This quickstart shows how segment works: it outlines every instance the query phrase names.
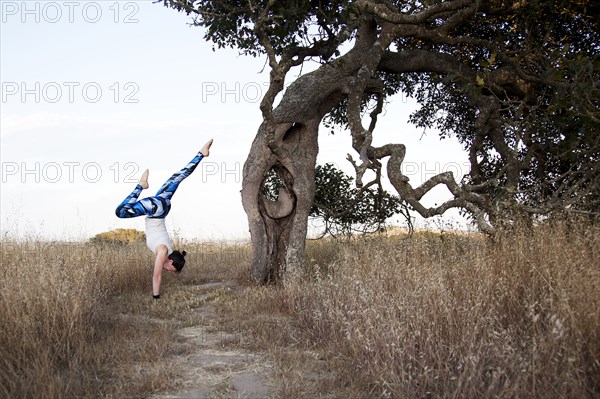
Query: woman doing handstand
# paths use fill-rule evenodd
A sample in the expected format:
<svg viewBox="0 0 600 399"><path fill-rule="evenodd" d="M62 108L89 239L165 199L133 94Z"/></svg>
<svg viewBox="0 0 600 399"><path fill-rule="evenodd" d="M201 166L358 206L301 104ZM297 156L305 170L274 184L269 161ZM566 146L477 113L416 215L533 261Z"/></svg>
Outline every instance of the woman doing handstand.
<svg viewBox="0 0 600 399"><path fill-rule="evenodd" d="M210 139L192 160L181 170L169 178L154 196L137 200L142 190L148 188L148 169L144 172L137 185L130 195L117 207L115 213L120 218L131 218L146 215L145 223L147 247L156 255L153 274L153 298L159 300L162 270L180 272L185 264L185 251L172 251L170 240L165 223L165 219L171 208L171 200L179 184L193 172L203 158L209 156L209 150L214 140Z"/></svg>

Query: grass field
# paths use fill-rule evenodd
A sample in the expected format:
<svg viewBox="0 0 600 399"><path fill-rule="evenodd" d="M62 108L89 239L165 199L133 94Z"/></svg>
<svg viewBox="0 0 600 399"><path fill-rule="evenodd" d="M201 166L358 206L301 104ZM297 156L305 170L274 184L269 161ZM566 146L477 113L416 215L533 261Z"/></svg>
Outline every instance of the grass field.
<svg viewBox="0 0 600 399"><path fill-rule="evenodd" d="M277 287L253 287L247 279L251 252L248 246L185 242L175 246L188 250L188 265L181 275L165 275L160 303L151 300L151 255L143 245L114 246L85 243L44 243L33 239L16 241L4 236L1 252L0 307L0 397L139 397L171 388L172 377L179 371L170 367L168 357L185 352L186 348L174 333L177 328L197 323L193 310L198 304L197 285L207 281L238 279L245 288L239 293L214 299L224 327L240 334L239 347L267 350L272 361L277 397L514 398L587 398L600 397L600 232L597 226L560 223L530 230L516 229L491 240L477 235L459 235L422 232L409 236L374 236L342 241L315 240L308 243L308 274Z"/></svg>

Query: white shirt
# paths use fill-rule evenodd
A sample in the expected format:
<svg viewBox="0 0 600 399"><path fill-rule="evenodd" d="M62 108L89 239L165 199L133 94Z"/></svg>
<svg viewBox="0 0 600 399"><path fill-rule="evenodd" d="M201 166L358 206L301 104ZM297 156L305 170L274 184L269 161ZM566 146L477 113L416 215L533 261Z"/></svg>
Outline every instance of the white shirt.
<svg viewBox="0 0 600 399"><path fill-rule="evenodd" d="M167 231L164 218L149 218L145 218L146 232L146 240L147 246L152 252L156 254L156 249L158 245L165 244L168 250L168 255L173 252L170 242L170 238Z"/></svg>

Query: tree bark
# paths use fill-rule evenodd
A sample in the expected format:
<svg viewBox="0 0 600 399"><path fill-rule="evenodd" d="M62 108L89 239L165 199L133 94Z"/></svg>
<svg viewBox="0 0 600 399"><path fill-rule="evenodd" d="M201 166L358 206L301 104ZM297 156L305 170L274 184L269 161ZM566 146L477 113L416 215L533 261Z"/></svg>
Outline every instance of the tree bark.
<svg viewBox="0 0 600 399"><path fill-rule="evenodd" d="M252 277L258 283L276 282L285 270L288 275L299 274L303 269L308 218L315 190L314 168L318 151L317 135L320 120L311 119L300 123L278 123L275 132L275 137L279 150L277 156L267 144L266 139L268 126L264 122L260 127L244 167L244 176L242 188L242 203L247 214L253 247ZM267 173L272 170L277 174L283 183L276 201L268 200L261 192Z"/></svg>

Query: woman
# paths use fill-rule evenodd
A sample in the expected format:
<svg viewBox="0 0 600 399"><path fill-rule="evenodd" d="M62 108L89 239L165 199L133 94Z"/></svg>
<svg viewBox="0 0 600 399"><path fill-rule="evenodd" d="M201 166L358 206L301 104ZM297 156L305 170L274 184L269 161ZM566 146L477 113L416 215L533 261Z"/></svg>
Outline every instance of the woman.
<svg viewBox="0 0 600 399"><path fill-rule="evenodd" d="M165 218L171 209L171 200L179 184L192 173L203 158L209 156L209 150L214 140L210 139L186 167L169 178L154 196L137 200L142 190L148 188L148 169L144 172L133 192L117 207L115 213L120 218L130 218L145 215L146 239L147 246L156 256L154 264L153 281L153 299L159 299L161 280L163 270L179 272L184 268L186 251L181 252L172 250L168 233L165 224Z"/></svg>

